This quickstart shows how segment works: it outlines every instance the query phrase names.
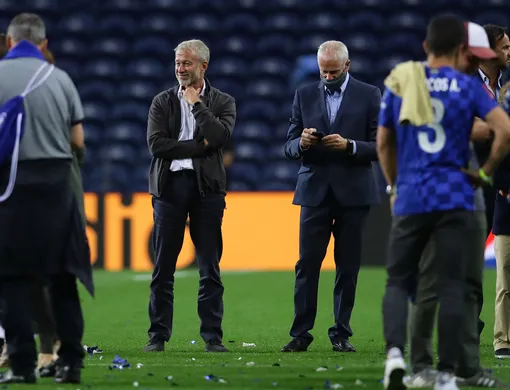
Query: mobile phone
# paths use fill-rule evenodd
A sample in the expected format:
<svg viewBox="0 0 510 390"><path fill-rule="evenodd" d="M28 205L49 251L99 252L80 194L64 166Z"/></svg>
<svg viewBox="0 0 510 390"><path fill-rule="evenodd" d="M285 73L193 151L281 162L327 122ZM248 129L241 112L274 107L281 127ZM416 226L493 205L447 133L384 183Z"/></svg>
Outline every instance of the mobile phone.
<svg viewBox="0 0 510 390"><path fill-rule="evenodd" d="M318 132L314 132L310 135L312 135L318 139L320 141L325 135L324 133Z"/></svg>

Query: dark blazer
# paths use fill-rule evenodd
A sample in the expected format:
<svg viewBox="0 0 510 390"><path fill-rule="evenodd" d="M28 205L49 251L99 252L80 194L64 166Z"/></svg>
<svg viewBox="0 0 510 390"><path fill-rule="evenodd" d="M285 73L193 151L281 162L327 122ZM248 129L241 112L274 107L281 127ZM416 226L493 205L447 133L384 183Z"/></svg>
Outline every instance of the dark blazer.
<svg viewBox="0 0 510 390"><path fill-rule="evenodd" d="M149 175L149 192L158 198L161 194L173 159L179 159L192 158L194 168L197 175L200 193L220 192L225 194L226 176L223 161L223 154L222 147L230 139L236 119L236 105L233 97L212 87L206 79L206 88L202 102L195 105L192 110L196 123L196 127L193 140L178 141L181 124L181 111L178 93L178 86L162 92L153 99L149 112L147 132L147 140L152 159ZM208 141L208 146L204 145L204 138Z"/></svg>
<svg viewBox="0 0 510 390"><path fill-rule="evenodd" d="M322 202L331 186L337 200L343 206L362 206L380 202L371 162L377 160L376 145L376 136L381 97L380 91L377 87L361 82L350 76L335 122L330 126L326 103L325 88L321 81L299 88L295 94L285 150L286 156L291 159L302 159L302 165L299 170L297 183L293 203L302 206L316 207ZM326 134L339 133L342 137L356 141L357 151L355 155L349 155L345 152L330 150L319 143L302 152L299 146L301 134L304 128L314 128Z"/></svg>

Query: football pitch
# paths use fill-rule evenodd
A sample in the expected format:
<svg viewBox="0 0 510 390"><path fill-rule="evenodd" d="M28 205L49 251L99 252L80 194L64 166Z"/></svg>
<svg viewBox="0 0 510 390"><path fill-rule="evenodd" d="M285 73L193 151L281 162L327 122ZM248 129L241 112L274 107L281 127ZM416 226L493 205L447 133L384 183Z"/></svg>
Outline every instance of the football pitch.
<svg viewBox="0 0 510 390"><path fill-rule="evenodd" d="M326 330L333 324L332 307L334 273L324 271L321 276L318 314L313 333L315 340L306 353L280 353L280 348L290 340L288 332L293 316L293 272L252 273L223 273L225 289L224 343L230 353L214 354L203 352L204 344L200 338L197 311L198 270L177 271L176 279L176 294L173 336L164 353L143 353L142 349L147 340L148 317L147 310L150 275L131 272L109 273L102 271L95 271L97 297L93 299L81 292L86 322L84 345L99 347L104 353L86 356L81 385L56 386L50 379L39 380L40 389L172 389L306 389L365 388L382 389L383 365L385 356L381 320L381 306L385 277L384 269L363 268L360 274L355 308L352 320L354 335L351 340L359 352L343 354L332 352ZM490 270L485 273L485 305L482 317L486 322L482 343L482 357L485 367L493 369L500 378L510 381L509 362L493 358L492 339L494 303L495 272ZM131 367L122 369L110 368L116 355L125 360ZM9 389L22 388L9 385Z"/></svg>

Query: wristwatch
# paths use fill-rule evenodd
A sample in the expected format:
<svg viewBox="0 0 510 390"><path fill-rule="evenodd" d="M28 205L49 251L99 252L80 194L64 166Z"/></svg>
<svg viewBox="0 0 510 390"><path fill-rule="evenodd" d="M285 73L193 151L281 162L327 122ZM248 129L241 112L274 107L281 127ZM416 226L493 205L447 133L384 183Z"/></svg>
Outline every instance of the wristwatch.
<svg viewBox="0 0 510 390"><path fill-rule="evenodd" d="M352 140L348 139L347 138L347 143L346 150L347 154L352 155L354 151L354 142Z"/></svg>
<svg viewBox="0 0 510 390"><path fill-rule="evenodd" d="M386 186L386 191L387 195L390 195L391 196L395 194L395 188L393 186L389 185Z"/></svg>

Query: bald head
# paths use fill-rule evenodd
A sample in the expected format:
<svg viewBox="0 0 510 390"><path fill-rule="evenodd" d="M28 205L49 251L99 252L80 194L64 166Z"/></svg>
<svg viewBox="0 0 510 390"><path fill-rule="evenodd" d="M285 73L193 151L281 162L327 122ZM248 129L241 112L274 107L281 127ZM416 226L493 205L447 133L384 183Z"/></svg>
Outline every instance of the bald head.
<svg viewBox="0 0 510 390"><path fill-rule="evenodd" d="M317 54L318 59L321 58L327 60L333 60L342 61L344 64L349 58L349 54L346 45L339 41L326 41L319 46Z"/></svg>

